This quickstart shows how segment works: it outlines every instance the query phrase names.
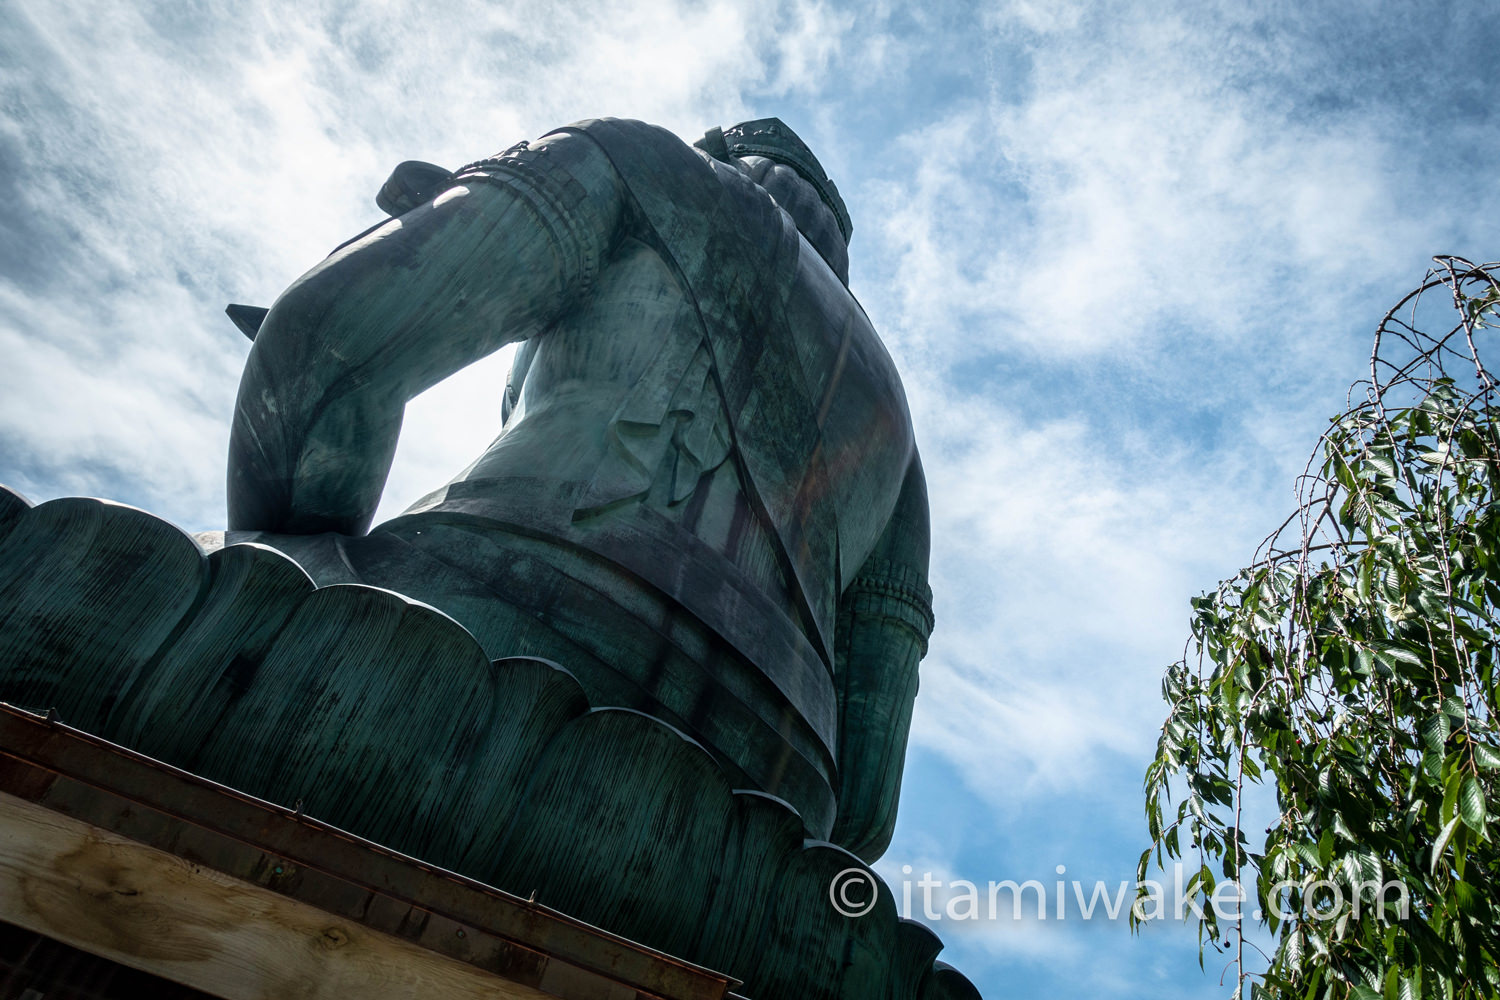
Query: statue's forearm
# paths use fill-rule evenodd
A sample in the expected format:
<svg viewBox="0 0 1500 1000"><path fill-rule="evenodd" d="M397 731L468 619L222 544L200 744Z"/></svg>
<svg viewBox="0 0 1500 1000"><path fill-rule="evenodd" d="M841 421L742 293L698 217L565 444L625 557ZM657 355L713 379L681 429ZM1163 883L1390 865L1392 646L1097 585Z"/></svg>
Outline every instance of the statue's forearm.
<svg viewBox="0 0 1500 1000"><path fill-rule="evenodd" d="M918 669L932 626L930 594L920 574L907 567L879 563L863 574L844 599L839 628L840 779L839 813L833 839L867 860L882 854L894 828L911 715L918 684Z"/></svg>
<svg viewBox="0 0 1500 1000"><path fill-rule="evenodd" d="M454 192L444 204L416 210L329 259L302 278L277 300L261 327L242 378L231 437L229 495L231 528L306 533L330 530L357 534L368 528L393 457L406 401L457 369L534 330L560 299L562 276L548 265L546 248L528 211L504 204L504 192ZM526 280L478 274L477 262L492 254L507 253L525 267Z"/></svg>
<svg viewBox="0 0 1500 1000"><path fill-rule="evenodd" d="M404 400L351 390L319 391L303 380L273 376L253 356L243 378L231 434L228 491L230 528L305 534L331 530L355 535L369 528L398 440Z"/></svg>

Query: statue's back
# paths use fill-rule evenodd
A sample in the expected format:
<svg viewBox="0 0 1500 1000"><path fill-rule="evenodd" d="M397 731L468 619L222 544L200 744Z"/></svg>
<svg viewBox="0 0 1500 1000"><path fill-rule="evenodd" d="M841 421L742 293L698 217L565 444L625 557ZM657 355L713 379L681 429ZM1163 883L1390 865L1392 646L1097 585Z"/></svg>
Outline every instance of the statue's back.
<svg viewBox="0 0 1500 1000"><path fill-rule="evenodd" d="M832 651L838 600L889 522L913 450L908 414L896 370L856 301L778 209L734 171L695 165L698 183L734 185L753 215L724 213L706 223L746 231L774 225L757 240L762 254L725 254L708 262L716 287L779 279L774 323L755 321L715 330L705 324L691 276L640 214L606 259L588 296L520 350L510 387L516 401L503 432L482 457L454 481L375 533L373 543L347 545L362 580L398 588L457 614L495 656L523 652L556 657L611 700L663 716L705 742L759 787L791 798L813 822L830 815L837 743ZM766 498L745 455L770 456L795 492L788 498ZM392 556L389 535L460 572L411 574L405 556ZM789 546L807 521L837 532L826 544ZM790 409L776 422L745 408L745 401ZM636 182L631 189L638 202L664 196ZM792 435L784 431L794 413L804 421ZM473 597L473 579L489 593Z"/></svg>

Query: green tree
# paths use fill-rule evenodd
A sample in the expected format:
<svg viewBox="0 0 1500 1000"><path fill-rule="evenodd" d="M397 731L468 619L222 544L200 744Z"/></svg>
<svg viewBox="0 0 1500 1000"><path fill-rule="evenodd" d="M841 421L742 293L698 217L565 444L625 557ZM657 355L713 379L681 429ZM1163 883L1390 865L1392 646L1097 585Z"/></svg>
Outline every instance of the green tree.
<svg viewBox="0 0 1500 1000"><path fill-rule="evenodd" d="M1348 410L1331 422L1298 485L1298 508L1240 573L1194 603L1188 655L1168 670L1162 690L1171 707L1144 782L1150 846L1140 859L1139 879L1155 864L1187 863L1189 894L1202 906L1200 963L1212 948L1224 954L1239 996L1388 1000L1500 997L1500 798L1500 728L1497 724L1497 640L1500 636L1500 510L1494 505L1500 456L1496 384L1481 355L1500 317L1500 266L1447 257L1380 323L1367 382L1356 383ZM1233 879L1251 898L1221 915L1206 901L1221 880ZM1277 812L1268 828L1245 831L1248 815L1271 810ZM1275 945L1268 955L1255 946L1254 922L1263 923Z"/></svg>

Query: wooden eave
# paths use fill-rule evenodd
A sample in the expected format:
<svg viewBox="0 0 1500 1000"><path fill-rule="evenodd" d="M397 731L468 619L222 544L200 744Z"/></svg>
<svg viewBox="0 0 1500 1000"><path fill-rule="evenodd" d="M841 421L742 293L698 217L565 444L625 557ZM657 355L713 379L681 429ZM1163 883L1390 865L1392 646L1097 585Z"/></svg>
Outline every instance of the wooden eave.
<svg viewBox="0 0 1500 1000"><path fill-rule="evenodd" d="M382 847L285 807L260 800L37 715L0 703L0 919L88 952L229 1000L259 1000L299 983L297 996L559 998L567 1000L721 1000L736 981L521 898Z"/></svg>

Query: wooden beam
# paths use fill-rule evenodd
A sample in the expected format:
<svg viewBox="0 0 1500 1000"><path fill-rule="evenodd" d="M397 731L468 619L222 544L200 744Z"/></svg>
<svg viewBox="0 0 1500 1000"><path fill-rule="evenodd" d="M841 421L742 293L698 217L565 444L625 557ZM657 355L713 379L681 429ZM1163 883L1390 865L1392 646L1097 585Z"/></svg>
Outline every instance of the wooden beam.
<svg viewBox="0 0 1500 1000"><path fill-rule="evenodd" d="M320 919L339 927L351 923L499 979L566 1000L721 1000L729 994L731 978L644 946L544 906L410 858L286 808L254 798L43 717L0 703L0 791L107 835L178 858L236 884L269 891L322 915Z"/></svg>
<svg viewBox="0 0 1500 1000"><path fill-rule="evenodd" d="M441 996L448 1000L541 1000L549 995L281 895L8 794L0 793L0 919L118 962L229 1000L269 1000L290 997L333 1000L356 996L370 1000ZM632 998L637 992L621 986L621 997Z"/></svg>

